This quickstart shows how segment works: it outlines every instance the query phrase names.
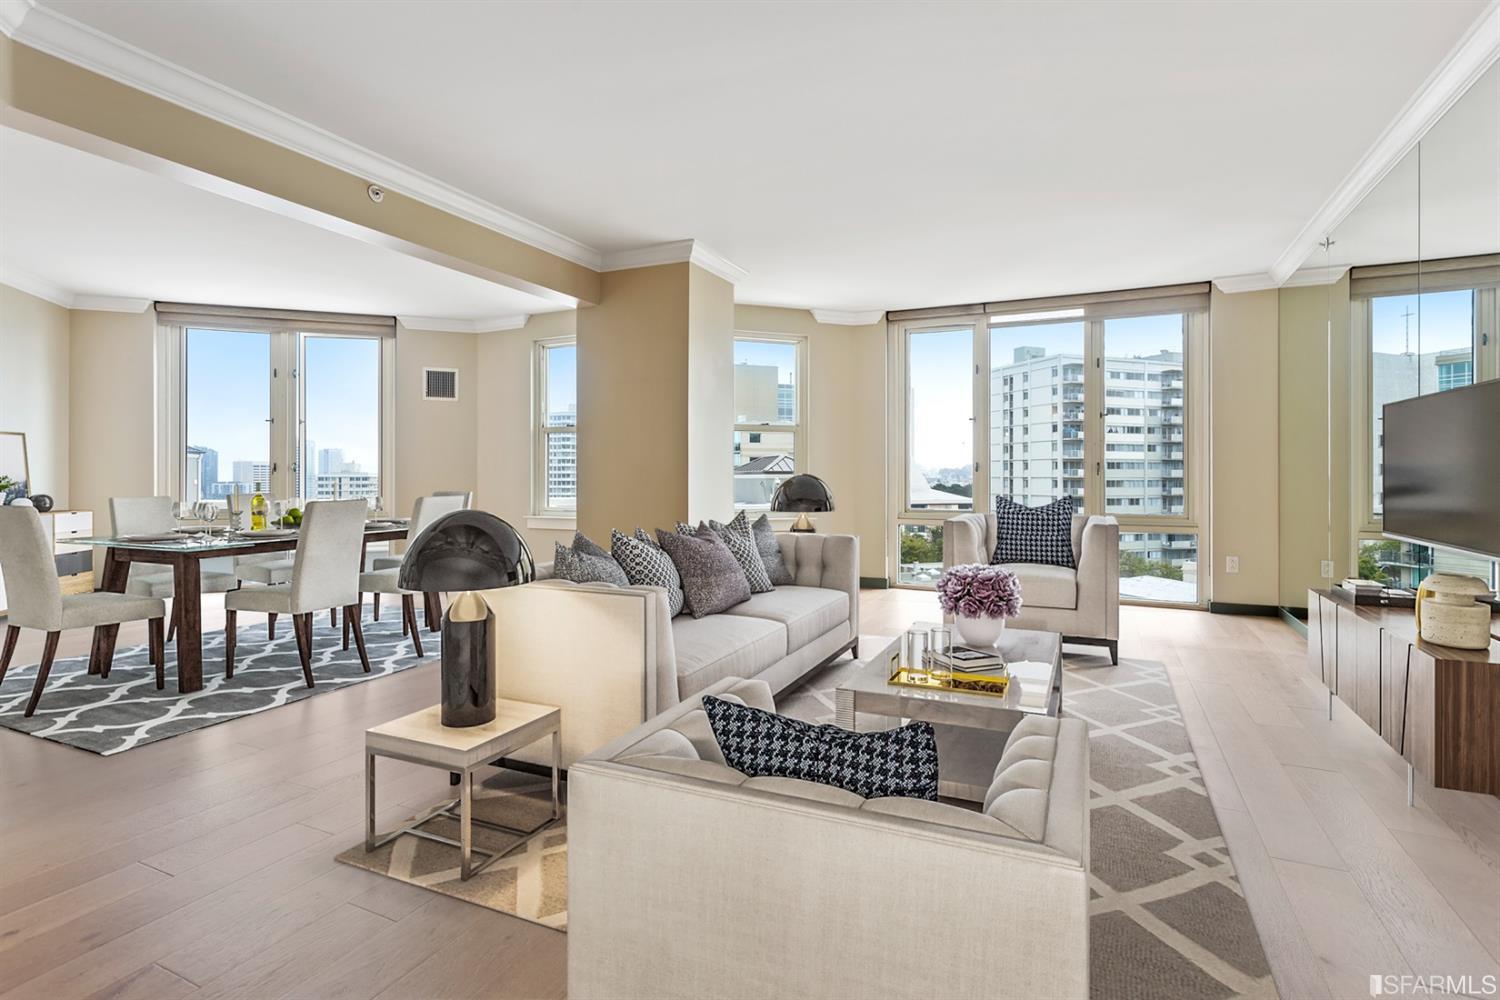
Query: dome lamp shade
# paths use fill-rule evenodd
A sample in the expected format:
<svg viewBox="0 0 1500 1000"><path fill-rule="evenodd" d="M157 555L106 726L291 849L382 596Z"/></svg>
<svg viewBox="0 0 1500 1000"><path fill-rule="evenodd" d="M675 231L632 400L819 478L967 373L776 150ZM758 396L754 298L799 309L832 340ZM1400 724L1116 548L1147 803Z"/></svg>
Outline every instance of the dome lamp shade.
<svg viewBox="0 0 1500 1000"><path fill-rule="evenodd" d="M794 512L801 515L790 529L797 532L811 532L815 530L807 514L833 511L835 507L832 494L825 482L818 477L810 474L799 474L782 481L778 486L771 500L771 510L775 512Z"/></svg>
<svg viewBox="0 0 1500 1000"><path fill-rule="evenodd" d="M501 588L531 582L534 577L534 560L527 544L511 525L493 514L477 510L459 510L440 518L423 530L410 546L400 568L398 584L401 588L423 592L454 592Z"/></svg>

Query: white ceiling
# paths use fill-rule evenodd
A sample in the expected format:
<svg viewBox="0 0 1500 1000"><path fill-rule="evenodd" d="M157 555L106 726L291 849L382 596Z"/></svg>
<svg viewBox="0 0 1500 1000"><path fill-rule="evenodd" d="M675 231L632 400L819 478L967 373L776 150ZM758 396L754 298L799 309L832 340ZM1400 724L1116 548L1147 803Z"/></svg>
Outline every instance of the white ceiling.
<svg viewBox="0 0 1500 1000"><path fill-rule="evenodd" d="M562 306L482 279L366 243L9 128L0 130L0 274L37 277L76 295L477 320L552 311Z"/></svg>
<svg viewBox="0 0 1500 1000"><path fill-rule="evenodd" d="M1146 285L1266 271L1485 8L1484 0L1361 4L1316 0L1293 3L814 4L810 3L338 3L43 0L48 7L604 253L693 237L750 272L736 290L739 301L841 309L896 308Z"/></svg>

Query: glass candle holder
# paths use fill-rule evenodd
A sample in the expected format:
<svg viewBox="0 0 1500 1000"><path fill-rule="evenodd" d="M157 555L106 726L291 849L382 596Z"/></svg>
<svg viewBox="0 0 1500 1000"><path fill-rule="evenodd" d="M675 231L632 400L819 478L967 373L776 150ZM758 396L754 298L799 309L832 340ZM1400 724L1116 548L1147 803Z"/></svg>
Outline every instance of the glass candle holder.
<svg viewBox="0 0 1500 1000"><path fill-rule="evenodd" d="M947 681L951 676L950 658L953 646L952 629L946 626L937 626L929 629L927 641L928 673L935 681Z"/></svg>
<svg viewBox="0 0 1500 1000"><path fill-rule="evenodd" d="M927 668L927 652L928 632L924 629L910 629L903 634L901 661L901 666L913 671L925 672Z"/></svg>

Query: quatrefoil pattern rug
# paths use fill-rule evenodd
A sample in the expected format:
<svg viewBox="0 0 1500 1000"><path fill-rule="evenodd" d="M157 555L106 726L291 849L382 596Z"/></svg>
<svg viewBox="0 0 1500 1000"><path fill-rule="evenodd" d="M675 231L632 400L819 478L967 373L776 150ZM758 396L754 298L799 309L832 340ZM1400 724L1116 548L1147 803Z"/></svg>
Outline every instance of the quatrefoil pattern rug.
<svg viewBox="0 0 1500 1000"><path fill-rule="evenodd" d="M170 737L410 669L439 655L441 633L422 631L424 660L416 659L410 639L402 635L399 613L374 623L367 612L362 626L372 672L364 674L352 638L349 650L342 650L342 629L329 627L327 613L315 615L312 667L316 687L306 688L290 619L279 620L276 639L268 642L264 616L242 616L237 635L235 677L224 679L224 632L203 634L203 690L187 695L177 692L175 643L167 644L166 687L158 692L146 645L117 647L108 679L87 674L88 657L55 660L36 713L29 719L22 716L35 680L37 663L13 662L0 687L0 726L103 755L112 755Z"/></svg>

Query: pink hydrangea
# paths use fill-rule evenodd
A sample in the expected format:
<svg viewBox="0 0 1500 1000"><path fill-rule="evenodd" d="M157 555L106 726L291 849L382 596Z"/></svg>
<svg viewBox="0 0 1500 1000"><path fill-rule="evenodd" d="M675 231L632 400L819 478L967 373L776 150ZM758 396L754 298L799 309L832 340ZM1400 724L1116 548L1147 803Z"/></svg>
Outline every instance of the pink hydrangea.
<svg viewBox="0 0 1500 1000"><path fill-rule="evenodd" d="M969 618L1010 618L1018 615L1022 606L1021 586L1017 576L1002 567L979 564L966 564L952 567L944 572L937 582L937 591L940 605L945 613L962 615Z"/></svg>

